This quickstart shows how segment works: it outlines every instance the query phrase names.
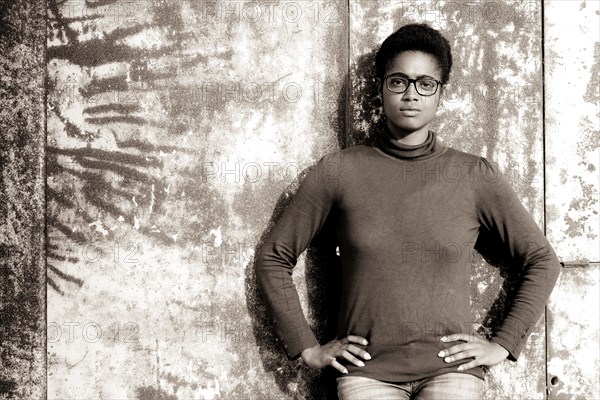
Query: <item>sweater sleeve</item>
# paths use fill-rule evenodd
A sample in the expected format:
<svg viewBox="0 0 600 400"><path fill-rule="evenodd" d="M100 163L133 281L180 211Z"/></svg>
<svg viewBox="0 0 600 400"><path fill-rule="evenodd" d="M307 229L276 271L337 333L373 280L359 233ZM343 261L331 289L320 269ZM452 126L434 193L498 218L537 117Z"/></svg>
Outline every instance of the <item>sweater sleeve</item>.
<svg viewBox="0 0 600 400"><path fill-rule="evenodd" d="M340 151L327 153L312 167L303 180L289 205L274 226L257 255L255 265L257 280L262 290L273 317L276 331L283 344L287 357L291 360L296 359L304 349L319 345L302 311L297 291L292 280L292 272L298 258L322 227L331 209L338 200L341 159Z"/></svg>
<svg viewBox="0 0 600 400"><path fill-rule="evenodd" d="M509 354L507 358L513 361L517 360L534 326L543 313L546 304L559 275L560 265L556 254L543 233L520 201L515 191L496 166L492 165L486 158L480 157L475 169L475 194L478 217L481 225L490 231L495 231L513 260L523 268L520 284L511 302L510 307L498 330L493 334L491 341L496 342L508 350Z"/></svg>

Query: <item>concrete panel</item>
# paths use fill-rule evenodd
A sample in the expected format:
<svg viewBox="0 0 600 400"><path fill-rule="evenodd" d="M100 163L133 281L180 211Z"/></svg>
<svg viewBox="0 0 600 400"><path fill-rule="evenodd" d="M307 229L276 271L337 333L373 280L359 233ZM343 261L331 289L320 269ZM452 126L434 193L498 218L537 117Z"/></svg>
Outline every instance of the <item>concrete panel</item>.
<svg viewBox="0 0 600 400"><path fill-rule="evenodd" d="M600 208L599 203L600 181L600 77L600 3L596 1L576 2L553 0L545 2L546 124L547 198L547 216L548 236L562 260L567 262L581 260L600 261Z"/></svg>
<svg viewBox="0 0 600 400"><path fill-rule="evenodd" d="M44 167L45 145L44 78L45 74L45 1L17 1L0 4L0 398L40 399L45 395L46 351L45 327L46 323L45 224Z"/></svg>
<svg viewBox="0 0 600 400"><path fill-rule="evenodd" d="M498 164L513 185L525 207L530 211L539 225L543 228L543 153L541 5L537 2L489 1L459 2L416 1L372 1L352 0L350 4L350 79L351 83L348 125L350 129L347 145L370 141L383 122L372 71L375 51L383 40L402 25L413 22L426 22L443 32L452 45L454 61L453 71L434 126L442 142L463 151L481 155ZM545 393L545 322L543 317L538 323L517 363L507 361L490 369L486 379L486 399L544 399ZM498 268L491 268L478 253L473 260L472 299L475 321L482 325L481 332L488 333L498 323L508 295L516 288L509 275L512 266L500 258L488 240L478 246L487 261Z"/></svg>
<svg viewBox="0 0 600 400"><path fill-rule="evenodd" d="M554 292L551 297L548 308L548 377L549 399L572 399L583 400L600 398L600 382L599 378L600 356L600 337L598 329L600 318L600 311L598 306L600 302L600 264L593 264L586 268L565 268L562 272Z"/></svg>
<svg viewBox="0 0 600 400"><path fill-rule="evenodd" d="M347 69L346 3L301 1L274 3L235 1L50 1L48 128L48 228L51 252L48 259L48 274L54 283L48 292L48 398L255 398L316 398L323 396L322 375L286 359L276 341L253 277L252 259L260 239L292 193L300 173L337 144L338 95ZM306 267L303 259L296 275L303 290L303 302L308 305Z"/></svg>
<svg viewBox="0 0 600 400"><path fill-rule="evenodd" d="M593 1L572 2L552 0L545 2L545 48L546 157L547 163L546 180L547 228L548 236L565 266L548 308L548 386L550 399L582 399L599 398L600 339L598 333L600 323L598 311L600 283L598 275L598 262L600 258L599 220L600 116L600 3Z"/></svg>

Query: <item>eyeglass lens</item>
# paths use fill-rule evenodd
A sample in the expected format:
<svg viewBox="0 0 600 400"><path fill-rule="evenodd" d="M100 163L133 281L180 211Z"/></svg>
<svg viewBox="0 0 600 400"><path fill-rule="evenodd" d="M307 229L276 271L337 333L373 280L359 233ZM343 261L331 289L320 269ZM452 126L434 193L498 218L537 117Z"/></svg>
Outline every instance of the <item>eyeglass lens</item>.
<svg viewBox="0 0 600 400"><path fill-rule="evenodd" d="M408 79L402 77L392 76L386 79L387 86L389 90L395 93L402 93L406 91L411 81L415 82L415 86L418 93L422 95L432 95L436 92L438 84L436 80L430 79L420 79L415 81L413 80L409 81Z"/></svg>

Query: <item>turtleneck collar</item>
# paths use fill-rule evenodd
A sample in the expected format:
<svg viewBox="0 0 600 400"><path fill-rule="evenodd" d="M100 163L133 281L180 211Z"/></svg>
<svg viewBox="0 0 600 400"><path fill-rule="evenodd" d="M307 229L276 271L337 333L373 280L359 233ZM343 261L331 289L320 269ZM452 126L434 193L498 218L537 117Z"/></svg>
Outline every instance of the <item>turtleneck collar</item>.
<svg viewBox="0 0 600 400"><path fill-rule="evenodd" d="M375 141L374 146L378 148L388 155L400 159L415 161L430 158L444 151L444 146L436 142L436 132L429 130L427 138L423 143L415 145L404 144L397 141L387 127L385 127Z"/></svg>

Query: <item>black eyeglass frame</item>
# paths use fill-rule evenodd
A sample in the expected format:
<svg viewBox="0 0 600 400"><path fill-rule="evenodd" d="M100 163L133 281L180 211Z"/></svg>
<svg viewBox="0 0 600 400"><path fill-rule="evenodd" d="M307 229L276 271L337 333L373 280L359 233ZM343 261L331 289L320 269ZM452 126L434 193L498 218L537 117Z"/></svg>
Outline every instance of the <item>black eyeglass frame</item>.
<svg viewBox="0 0 600 400"><path fill-rule="evenodd" d="M390 75L384 75L383 79L386 89L392 93L399 94L406 92L412 83L414 86L416 91L419 95L428 97L436 94L440 86L444 84L440 81L433 78L425 78L411 79L403 75L392 74ZM398 77L407 80L408 82L406 89L400 92L391 90L388 85L388 77ZM422 94L419 90L416 83L423 80L433 81L437 83L435 90L430 94Z"/></svg>

